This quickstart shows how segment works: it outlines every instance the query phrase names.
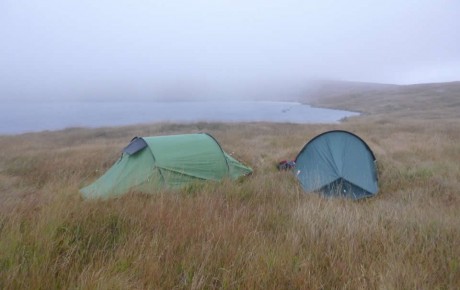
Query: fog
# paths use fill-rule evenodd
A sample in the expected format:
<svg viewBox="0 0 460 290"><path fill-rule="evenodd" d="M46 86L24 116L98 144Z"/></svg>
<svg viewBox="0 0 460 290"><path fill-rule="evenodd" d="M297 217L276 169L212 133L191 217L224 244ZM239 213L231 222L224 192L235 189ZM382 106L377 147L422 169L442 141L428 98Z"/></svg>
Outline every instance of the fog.
<svg viewBox="0 0 460 290"><path fill-rule="evenodd" d="M284 95L303 94L314 81L326 79L402 84L451 81L460 80L460 1L454 1L335 1L228 1L206 0L189 1L105 0L68 0L1 0L0 5L0 100L120 100L127 99L156 100L269 98Z"/></svg>

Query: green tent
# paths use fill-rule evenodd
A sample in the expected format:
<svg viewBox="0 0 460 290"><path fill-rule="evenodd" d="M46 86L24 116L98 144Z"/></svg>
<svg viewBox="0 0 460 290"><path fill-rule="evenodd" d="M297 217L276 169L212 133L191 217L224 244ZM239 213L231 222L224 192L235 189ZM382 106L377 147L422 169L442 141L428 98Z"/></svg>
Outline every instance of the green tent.
<svg viewBox="0 0 460 290"><path fill-rule="evenodd" d="M198 180L221 180L225 178L234 179L252 173L252 169L242 164L225 152L214 138L208 134L200 133L198 134L191 134L134 138L128 146L124 148L121 157L107 172L92 184L81 189L84 197L91 198L118 196L130 191L136 191L150 193L160 187L176 188Z"/></svg>
<svg viewBox="0 0 460 290"><path fill-rule="evenodd" d="M323 133L317 136L307 143L297 156L295 162L295 169L296 175L304 190L308 192L317 191L329 196L342 196L354 199L358 199L375 195L378 191L378 183L375 156L367 144L359 137L352 133L346 131L336 130Z"/></svg>

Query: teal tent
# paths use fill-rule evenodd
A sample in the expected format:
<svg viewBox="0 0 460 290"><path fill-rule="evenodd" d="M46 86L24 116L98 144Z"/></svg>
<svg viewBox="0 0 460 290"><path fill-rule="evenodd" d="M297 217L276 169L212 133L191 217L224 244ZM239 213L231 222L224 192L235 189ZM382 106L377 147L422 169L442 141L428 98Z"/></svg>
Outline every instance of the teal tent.
<svg viewBox="0 0 460 290"><path fill-rule="evenodd" d="M135 138L124 148L121 156L109 170L97 180L88 186L81 189L83 196L87 198L103 198L121 195L130 191L136 191L150 193L159 188L176 188L198 180L212 180L217 181L226 178L234 179L252 173L252 169L244 165L225 152L216 140L209 134L200 133L178 135Z"/></svg>
<svg viewBox="0 0 460 290"><path fill-rule="evenodd" d="M378 182L375 156L369 147L361 138L354 134L346 131L335 130L320 134L311 140L305 145L296 158L295 163L295 173L303 189L308 192L320 192L328 196L342 196L354 199L358 199L375 195L378 191Z"/></svg>

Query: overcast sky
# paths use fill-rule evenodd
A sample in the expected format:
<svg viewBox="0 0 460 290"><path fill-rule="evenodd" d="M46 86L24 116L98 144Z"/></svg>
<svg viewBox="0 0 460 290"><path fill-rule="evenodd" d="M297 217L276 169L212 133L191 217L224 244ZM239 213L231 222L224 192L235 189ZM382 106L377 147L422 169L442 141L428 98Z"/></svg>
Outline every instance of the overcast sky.
<svg viewBox="0 0 460 290"><path fill-rule="evenodd" d="M330 79L403 84L460 80L460 1L429 0L333 1L305 1L197 0L193 1L163 0L0 0L0 99L34 99L57 98L61 99L120 98L165 98L182 94L199 95L204 87L223 97L230 89L239 88L244 95L244 88L262 88L275 83L296 84L313 79Z"/></svg>

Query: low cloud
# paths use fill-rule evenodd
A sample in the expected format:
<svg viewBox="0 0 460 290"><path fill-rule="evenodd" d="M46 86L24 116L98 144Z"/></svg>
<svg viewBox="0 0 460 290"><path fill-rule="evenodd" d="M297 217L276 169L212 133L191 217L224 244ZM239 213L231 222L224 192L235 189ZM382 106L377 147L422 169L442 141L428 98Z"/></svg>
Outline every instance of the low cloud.
<svg viewBox="0 0 460 290"><path fill-rule="evenodd" d="M366 1L349 1L340 4L335 1L133 1L69 1L46 0L41 1L5 0L0 5L0 99L98 99L171 99L269 98L273 95L300 94L315 79L331 79L400 84L460 80L460 30L457 23L460 18L460 4L454 1L387 1L377 4Z"/></svg>

